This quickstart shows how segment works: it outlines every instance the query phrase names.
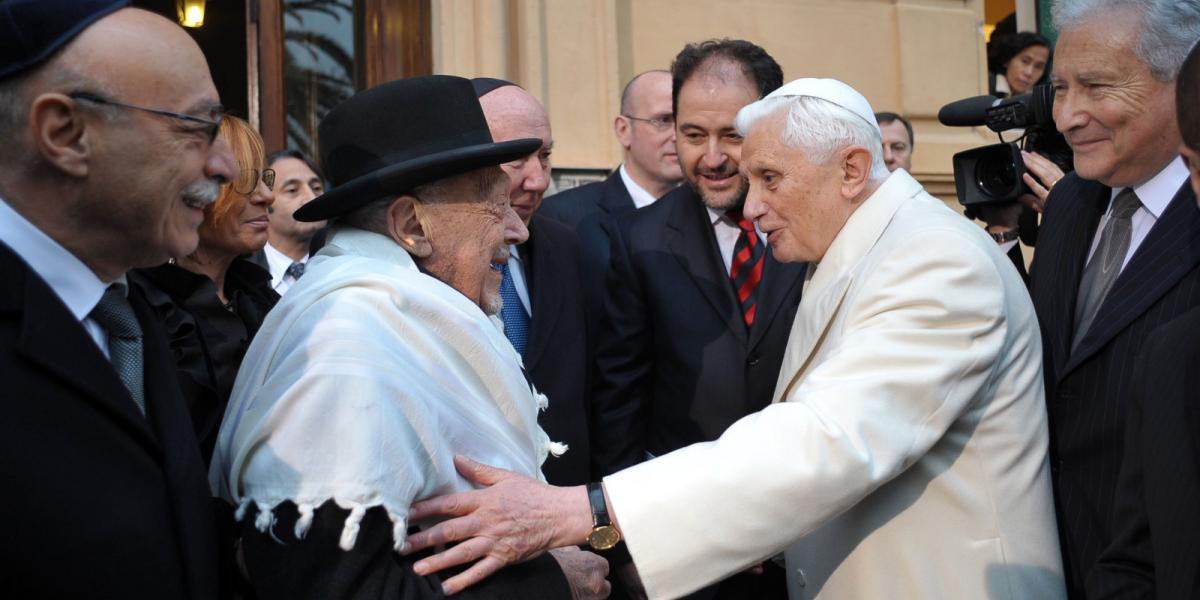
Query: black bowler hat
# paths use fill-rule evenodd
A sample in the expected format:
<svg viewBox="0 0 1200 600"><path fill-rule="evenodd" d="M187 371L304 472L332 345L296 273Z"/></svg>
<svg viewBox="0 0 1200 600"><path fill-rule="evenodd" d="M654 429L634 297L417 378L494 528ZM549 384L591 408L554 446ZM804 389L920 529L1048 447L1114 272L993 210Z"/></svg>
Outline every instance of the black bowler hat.
<svg viewBox="0 0 1200 600"><path fill-rule="evenodd" d="M318 126L323 170L333 186L331 191L309 202L294 213L295 220L311 222L343 215L374 201L406 192L417 186L484 167L497 165L528 155L541 146L541 140L533 138L494 143L474 90L469 80L455 76L434 75L397 80L358 93L334 107Z"/></svg>
<svg viewBox="0 0 1200 600"><path fill-rule="evenodd" d="M0 0L0 79L16 75L38 65L55 53L86 28L103 17L129 4L129 0Z"/></svg>

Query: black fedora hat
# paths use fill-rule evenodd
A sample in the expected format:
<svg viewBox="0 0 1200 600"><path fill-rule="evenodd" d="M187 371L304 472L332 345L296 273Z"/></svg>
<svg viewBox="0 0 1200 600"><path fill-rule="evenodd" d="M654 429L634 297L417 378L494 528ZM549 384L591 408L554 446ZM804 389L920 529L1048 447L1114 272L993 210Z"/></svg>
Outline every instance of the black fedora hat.
<svg viewBox="0 0 1200 600"><path fill-rule="evenodd" d="M397 80L357 93L332 109L318 126L322 166L333 187L329 192L309 202L293 214L298 221L318 221L346 214L371 202L408 191L420 185L487 166L498 165L530 154L542 145L539 139L522 139L494 143L470 80L453 76L433 75Z"/></svg>

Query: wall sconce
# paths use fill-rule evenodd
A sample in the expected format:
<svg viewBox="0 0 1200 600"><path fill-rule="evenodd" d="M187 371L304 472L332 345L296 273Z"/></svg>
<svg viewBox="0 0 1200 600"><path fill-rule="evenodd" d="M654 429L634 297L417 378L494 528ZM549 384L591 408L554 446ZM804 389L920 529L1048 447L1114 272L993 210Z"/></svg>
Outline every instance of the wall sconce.
<svg viewBox="0 0 1200 600"><path fill-rule="evenodd" d="M198 28L203 26L205 15L205 8L206 0L176 0L179 23L184 27L191 28Z"/></svg>

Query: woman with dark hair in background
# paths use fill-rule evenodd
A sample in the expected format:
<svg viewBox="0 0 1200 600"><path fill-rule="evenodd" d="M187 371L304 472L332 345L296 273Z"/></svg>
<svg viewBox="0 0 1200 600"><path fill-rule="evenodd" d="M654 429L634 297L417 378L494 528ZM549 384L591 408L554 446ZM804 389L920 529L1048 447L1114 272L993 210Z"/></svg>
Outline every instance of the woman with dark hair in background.
<svg viewBox="0 0 1200 600"><path fill-rule="evenodd" d="M269 272L248 260L248 255L260 251L267 242L268 208L274 200L271 189L275 173L266 167L263 139L243 120L226 115L221 124L218 142L230 145L240 169L237 179L224 185L218 200L204 209L205 215L199 230L199 245L192 255L177 257L162 266L132 271L129 280L143 288L148 301L165 324L182 392L190 412L206 466L209 462L219 428L239 367L251 340L279 296L271 289Z"/></svg>
<svg viewBox="0 0 1200 600"><path fill-rule="evenodd" d="M989 93L1001 97L1015 96L1029 92L1033 87L1045 80L1052 54L1049 41L1037 33L1027 32L1019 32L1014 34L995 36L988 44Z"/></svg>

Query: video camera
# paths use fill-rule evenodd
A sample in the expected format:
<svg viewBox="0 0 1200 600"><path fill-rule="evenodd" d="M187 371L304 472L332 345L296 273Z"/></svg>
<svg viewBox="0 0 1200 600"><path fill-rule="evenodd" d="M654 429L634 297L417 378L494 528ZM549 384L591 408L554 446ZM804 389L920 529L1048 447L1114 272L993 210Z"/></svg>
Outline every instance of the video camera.
<svg viewBox="0 0 1200 600"><path fill-rule="evenodd" d="M1014 142L1005 142L1001 134L1001 143L959 152L952 157L958 201L965 207L1016 202L1021 195L1032 192L1021 178L1026 171L1020 150L1037 152L1055 163L1065 172L1073 170L1072 153L1063 136L1056 130L1052 115L1054 92L1049 83L1036 86L1028 93L1008 98L981 96L956 101L943 106L938 113L938 121L947 126L985 126L998 133L1015 129L1024 129L1022 136Z"/></svg>

